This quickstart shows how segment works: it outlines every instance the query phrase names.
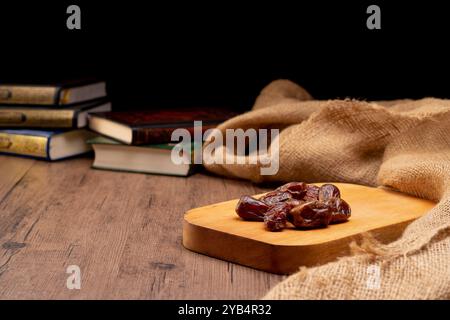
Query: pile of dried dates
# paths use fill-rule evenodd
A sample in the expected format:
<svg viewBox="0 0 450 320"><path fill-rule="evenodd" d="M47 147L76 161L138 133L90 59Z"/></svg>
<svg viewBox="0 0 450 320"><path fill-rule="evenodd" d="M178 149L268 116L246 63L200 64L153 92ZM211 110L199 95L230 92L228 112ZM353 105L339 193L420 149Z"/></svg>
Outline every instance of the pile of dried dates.
<svg viewBox="0 0 450 320"><path fill-rule="evenodd" d="M344 222L348 220L351 215L351 209L348 203L341 199L340 195L340 191L335 185L329 184L325 184L319 187L301 182L290 182L266 194L259 199L256 199L250 196L242 196L239 201L236 207L236 212L243 220L258 221L263 222L269 231L279 231L285 228L288 222L297 228L304 229L319 228L326 227L330 224Z"/></svg>

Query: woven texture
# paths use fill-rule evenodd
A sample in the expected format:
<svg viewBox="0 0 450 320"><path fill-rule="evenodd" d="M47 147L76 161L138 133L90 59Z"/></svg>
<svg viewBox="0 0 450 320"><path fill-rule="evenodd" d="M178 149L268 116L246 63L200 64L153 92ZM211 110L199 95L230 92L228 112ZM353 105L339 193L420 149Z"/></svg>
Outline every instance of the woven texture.
<svg viewBox="0 0 450 320"><path fill-rule="evenodd" d="M403 100L371 102L348 100L315 101L303 88L287 80L278 80L266 87L257 99L253 110L223 123L218 129L280 128L280 168L277 174L272 176L261 176L259 164L217 164L205 165L208 170L220 175L246 179L256 182L271 181L283 182L294 181L316 182L321 181L334 181L393 188L402 192L439 202L434 209L408 226L401 238L390 244L383 244L367 235L358 243L352 244L352 255L322 266L302 269L273 288L264 298L271 299L450 299L450 101L439 99ZM372 283L375 267L378 282Z"/></svg>

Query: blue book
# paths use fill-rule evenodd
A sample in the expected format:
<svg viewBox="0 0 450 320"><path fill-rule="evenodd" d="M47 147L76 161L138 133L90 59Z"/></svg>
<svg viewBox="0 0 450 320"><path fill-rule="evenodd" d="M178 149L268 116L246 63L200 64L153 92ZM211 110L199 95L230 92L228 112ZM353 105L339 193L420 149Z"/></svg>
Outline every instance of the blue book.
<svg viewBox="0 0 450 320"><path fill-rule="evenodd" d="M52 131L30 130L0 130L0 153L5 154L29 157L51 161L58 160L82 154L91 151L91 146L85 142L97 136L95 133L82 129L69 131Z"/></svg>

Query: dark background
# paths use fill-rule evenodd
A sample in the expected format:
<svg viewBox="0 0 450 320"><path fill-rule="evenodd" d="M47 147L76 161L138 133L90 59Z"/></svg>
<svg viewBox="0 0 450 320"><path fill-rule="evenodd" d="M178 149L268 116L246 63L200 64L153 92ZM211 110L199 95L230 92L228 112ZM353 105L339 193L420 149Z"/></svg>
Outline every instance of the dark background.
<svg viewBox="0 0 450 320"><path fill-rule="evenodd" d="M225 106L242 110L250 108L259 91L272 80L282 78L290 79L304 86L314 97L322 99L351 97L365 99L421 98L425 96L450 97L448 78L450 53L448 47L450 13L441 4L428 1L423 3L367 1L337 3L318 1L308 4L278 1L222 1L144 2L132 1L108 2L74 1L36 2L2 1L0 11L0 59L1 63L0 82L42 82L81 76L95 76L106 80L115 109L201 106L208 107ZM78 4L81 8L82 31L68 30L66 26L66 7L71 4ZM378 4L381 8L382 30L368 30L366 26L366 7L371 4Z"/></svg>

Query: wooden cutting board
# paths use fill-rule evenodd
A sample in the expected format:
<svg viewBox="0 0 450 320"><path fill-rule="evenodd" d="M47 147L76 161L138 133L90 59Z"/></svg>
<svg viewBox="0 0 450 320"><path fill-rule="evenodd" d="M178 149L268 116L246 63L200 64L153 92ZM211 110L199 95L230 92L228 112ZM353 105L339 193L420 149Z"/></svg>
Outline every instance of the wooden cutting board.
<svg viewBox="0 0 450 320"><path fill-rule="evenodd" d="M349 221L341 224L331 225L323 229L306 230L286 229L280 232L270 232L265 230L263 222L242 221L236 214L234 209L237 203L237 199L190 210L184 215L183 238L183 244L187 249L210 256L273 273L284 274L290 274L296 272L300 266L311 266L323 264L349 254L349 243L365 232L373 232L376 238L386 243L397 239L409 223L423 215L434 206L434 202L416 198L393 191L350 184L335 183L341 191L342 198L348 202L352 209L352 215Z"/></svg>

